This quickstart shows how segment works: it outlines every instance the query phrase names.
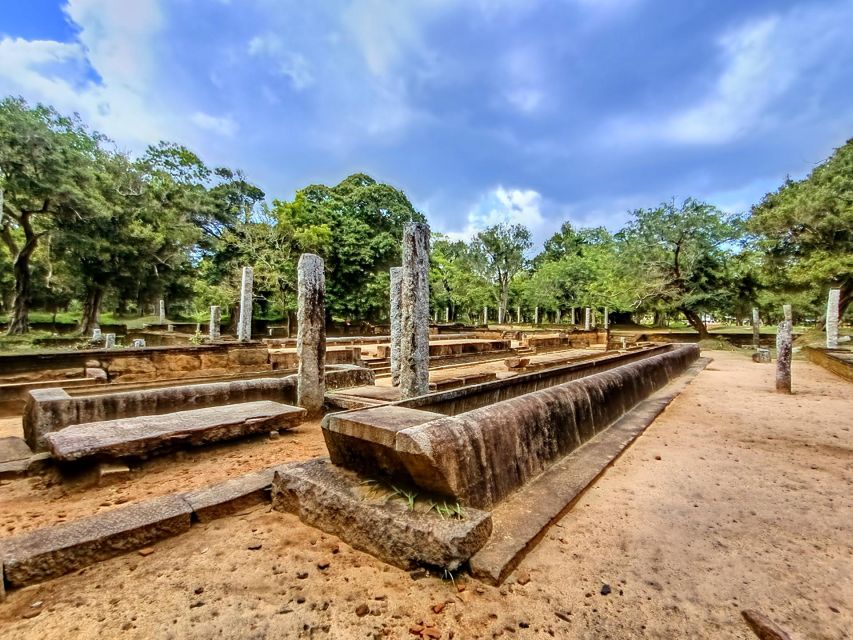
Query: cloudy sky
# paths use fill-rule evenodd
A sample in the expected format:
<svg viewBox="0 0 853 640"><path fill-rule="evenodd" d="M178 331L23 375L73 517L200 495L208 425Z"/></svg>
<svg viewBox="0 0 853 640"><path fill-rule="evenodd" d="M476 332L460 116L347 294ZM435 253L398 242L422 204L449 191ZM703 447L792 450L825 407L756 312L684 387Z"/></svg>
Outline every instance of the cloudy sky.
<svg viewBox="0 0 853 640"><path fill-rule="evenodd" d="M159 139L183 142L211 164L241 168L272 197L291 198L295 190L310 183L332 184L358 170L403 189L437 230L463 235L500 220L524 222L540 242L563 222L619 228L630 209L690 195L705 198L731 211L745 210L789 175L800 177L853 135L853 0L314 0L0 0L0 94L16 94L80 116L132 153Z"/></svg>

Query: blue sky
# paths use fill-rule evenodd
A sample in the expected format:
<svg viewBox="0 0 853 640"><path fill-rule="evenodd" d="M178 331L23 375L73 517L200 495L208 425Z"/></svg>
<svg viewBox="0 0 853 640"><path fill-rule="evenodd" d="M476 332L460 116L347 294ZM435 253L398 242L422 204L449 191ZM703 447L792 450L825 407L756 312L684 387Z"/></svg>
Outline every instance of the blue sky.
<svg viewBox="0 0 853 640"><path fill-rule="evenodd" d="M540 242L564 222L620 228L631 208L652 206L671 197L699 196L731 211L744 211L789 175L800 177L853 135L853 0L523 0L363 0L306 2L302 0L0 0L0 94L17 94L81 116L132 153L161 138L187 144L210 164L242 169L272 197L291 198L295 190L310 183L332 184L358 170L403 189L437 230L462 237L497 221L524 222Z"/></svg>

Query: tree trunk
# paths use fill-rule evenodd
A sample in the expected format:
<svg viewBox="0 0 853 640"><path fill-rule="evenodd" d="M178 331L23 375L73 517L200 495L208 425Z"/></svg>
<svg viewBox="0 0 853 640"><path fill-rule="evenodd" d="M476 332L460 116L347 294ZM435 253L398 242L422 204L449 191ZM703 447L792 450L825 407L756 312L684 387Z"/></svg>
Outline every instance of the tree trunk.
<svg viewBox="0 0 853 640"><path fill-rule="evenodd" d="M653 326L657 328L664 328L667 326L666 319L666 314L660 311L655 311L654 314Z"/></svg>
<svg viewBox="0 0 853 640"><path fill-rule="evenodd" d="M103 295L103 287L94 285L87 289L79 331L83 335L91 334L94 329L98 327L99 321L100 306Z"/></svg>
<svg viewBox="0 0 853 640"><path fill-rule="evenodd" d="M709 334L705 325L700 316L690 309L682 308L681 310L688 322L699 334L699 338L700 340L708 338Z"/></svg>
<svg viewBox="0 0 853 640"><path fill-rule="evenodd" d="M13 268L15 283L11 314L7 335L19 335L29 332L29 324L28 320L31 291L30 258L36 247L36 238L32 237L27 240L24 246L15 258Z"/></svg>

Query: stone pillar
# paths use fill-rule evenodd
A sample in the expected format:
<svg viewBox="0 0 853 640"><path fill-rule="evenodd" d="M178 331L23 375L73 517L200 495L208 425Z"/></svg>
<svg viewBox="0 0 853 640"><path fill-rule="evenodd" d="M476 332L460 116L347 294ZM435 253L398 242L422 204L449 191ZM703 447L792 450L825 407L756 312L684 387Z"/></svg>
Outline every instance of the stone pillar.
<svg viewBox="0 0 853 640"><path fill-rule="evenodd" d="M209 340L212 342L216 341L220 339L221 309L219 305L212 305L210 308L209 333Z"/></svg>
<svg viewBox="0 0 853 640"><path fill-rule="evenodd" d="M392 382L393 386L398 386L400 382L400 365L401 333L402 329L401 322L401 296L403 271L402 267L391 267L390 272L390 360Z"/></svg>
<svg viewBox="0 0 853 640"><path fill-rule="evenodd" d="M497 311L498 311L498 316L497 320L499 325L503 324L504 323L505 315L503 304L499 303Z"/></svg>
<svg viewBox="0 0 853 640"><path fill-rule="evenodd" d="M428 319L429 297L429 250L430 230L428 224L411 222L405 225L403 237L403 256L401 298L400 388L402 399L428 394L429 389L429 336Z"/></svg>
<svg viewBox="0 0 853 640"><path fill-rule="evenodd" d="M313 254L301 254L297 269L298 300L297 315L297 351L298 359L297 390L297 404L306 409L309 417L317 417L322 414L325 390L325 361L326 345L325 322L325 283L323 259Z"/></svg>
<svg viewBox="0 0 853 640"><path fill-rule="evenodd" d="M585 311L584 331L591 331L591 310L588 306Z"/></svg>
<svg viewBox="0 0 853 640"><path fill-rule="evenodd" d="M444 311L445 311L444 315L445 319L445 324L449 324L450 322L450 311L449 306L446 306Z"/></svg>
<svg viewBox="0 0 853 640"><path fill-rule="evenodd" d="M159 324L166 324L166 319L165 302L162 298L159 301Z"/></svg>
<svg viewBox="0 0 853 640"><path fill-rule="evenodd" d="M488 325L488 307L484 305L483 310L483 323L484 325Z"/></svg>
<svg viewBox="0 0 853 640"><path fill-rule="evenodd" d="M840 296L840 289L834 288L829 290L826 317L826 348L830 349L834 349L838 347L839 318Z"/></svg>
<svg viewBox="0 0 853 640"><path fill-rule="evenodd" d="M559 309L557 309L555 319L557 324L560 324L561 320L561 310Z"/></svg>
<svg viewBox="0 0 853 640"><path fill-rule="evenodd" d="M603 326L606 331L609 327L609 308L605 306L604 310L603 321Z"/></svg>
<svg viewBox="0 0 853 640"><path fill-rule="evenodd" d="M537 325L539 324L539 308L537 305L534 310L534 324Z"/></svg>
<svg viewBox="0 0 853 640"><path fill-rule="evenodd" d="M116 344L116 333L108 333L104 335L105 341L105 345L104 345L106 349L110 349L115 348Z"/></svg>
<svg viewBox="0 0 853 640"><path fill-rule="evenodd" d="M433 323L436 324L438 323L438 311L436 308L433 313Z"/></svg>
<svg viewBox="0 0 853 640"><path fill-rule="evenodd" d="M752 322L753 342L753 346L755 350L759 349L760 345L760 324L759 311L757 307L752 307Z"/></svg>
<svg viewBox="0 0 853 640"><path fill-rule="evenodd" d="M780 393L791 394L791 369L792 347L792 314L790 305L783 305L784 318L778 327L776 339L777 356L776 377L776 391Z"/></svg>
<svg viewBox="0 0 853 640"><path fill-rule="evenodd" d="M102 332L100 328L94 328L91 340L94 342L99 342L102 338Z"/></svg>
<svg viewBox="0 0 853 640"><path fill-rule="evenodd" d="M575 307L571 307L571 322L572 326L577 324L576 313Z"/></svg>
<svg viewBox="0 0 853 640"><path fill-rule="evenodd" d="M520 308L520 305L516 307L516 320L518 324L522 323L521 306Z"/></svg>
<svg viewBox="0 0 853 640"><path fill-rule="evenodd" d="M252 327L253 287L253 271L252 267L243 267L242 273L240 303L239 320L237 328L237 335L238 341L245 342L251 341Z"/></svg>

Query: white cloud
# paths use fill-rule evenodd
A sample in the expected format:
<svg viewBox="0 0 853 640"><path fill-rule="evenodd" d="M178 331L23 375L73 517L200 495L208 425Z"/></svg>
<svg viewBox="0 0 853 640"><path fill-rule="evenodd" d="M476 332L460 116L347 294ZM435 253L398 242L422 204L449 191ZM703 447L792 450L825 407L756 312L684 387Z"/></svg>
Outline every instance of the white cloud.
<svg viewBox="0 0 853 640"><path fill-rule="evenodd" d="M685 109L655 120L632 116L608 123L609 139L615 144L648 140L660 140L684 144L719 144L728 142L778 123L773 111L782 98L819 63L826 60L833 50L848 37L847 26L853 22L853 3L847 2L830 6L809 6L770 16L742 25L723 34L717 41L719 73L704 97Z"/></svg>
<svg viewBox="0 0 853 640"><path fill-rule="evenodd" d="M541 211L543 199L540 193L531 189L508 189L502 186L498 186L482 196L468 212L466 227L460 231L451 231L446 234L453 240L469 240L485 228L502 223L523 225L530 229L536 242L540 242L542 235L550 225Z"/></svg>
<svg viewBox="0 0 853 640"><path fill-rule="evenodd" d="M202 129L223 135L229 137L233 136L238 130L238 124L229 116L224 116L218 117L202 112L196 112L190 118L193 123Z"/></svg>
<svg viewBox="0 0 853 640"><path fill-rule="evenodd" d="M275 62L275 72L280 75L287 76L291 81L295 90L303 90L315 82L308 60L300 53L288 50L283 40L277 35L269 33L252 38L248 46L249 54L253 56L266 57Z"/></svg>

